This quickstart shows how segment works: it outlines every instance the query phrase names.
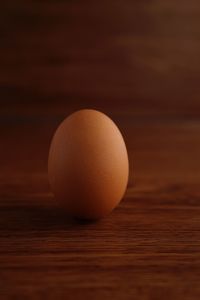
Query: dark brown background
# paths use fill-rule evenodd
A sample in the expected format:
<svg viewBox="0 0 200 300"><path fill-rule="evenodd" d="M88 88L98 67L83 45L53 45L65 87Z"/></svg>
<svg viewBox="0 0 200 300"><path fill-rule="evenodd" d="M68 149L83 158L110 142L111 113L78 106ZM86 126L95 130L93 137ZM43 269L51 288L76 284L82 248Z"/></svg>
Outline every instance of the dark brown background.
<svg viewBox="0 0 200 300"><path fill-rule="evenodd" d="M90 106L105 109L109 105L110 110L117 108L122 112L141 113L186 114L199 115L200 103L199 99L200 41L200 5L198 0L168 1L161 0L143 1L25 1L5 1L1 4L0 19L1 37L0 74L2 110L8 114L15 112L44 113L55 110L64 114L69 105L75 108Z"/></svg>
<svg viewBox="0 0 200 300"><path fill-rule="evenodd" d="M200 299L200 260L200 119L200 4L198 0L104 1L1 1L0 18L0 299L112 299ZM63 118L74 110L87 107L99 109L111 116L122 131L128 148L130 163L130 179L124 201L109 217L99 222L83 224L67 219L55 202L49 190L47 175L47 161L49 145L54 131Z"/></svg>

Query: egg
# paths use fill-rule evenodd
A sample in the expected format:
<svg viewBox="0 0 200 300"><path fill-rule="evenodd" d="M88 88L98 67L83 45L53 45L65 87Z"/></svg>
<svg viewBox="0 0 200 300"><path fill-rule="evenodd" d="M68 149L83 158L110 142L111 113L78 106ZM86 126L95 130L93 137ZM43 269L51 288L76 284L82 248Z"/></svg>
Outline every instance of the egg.
<svg viewBox="0 0 200 300"><path fill-rule="evenodd" d="M110 213L119 203L123 197L127 186L129 171L128 155L125 143L121 133L113 121L103 113L92 109L84 109L76 112L67 117L60 125L57 129L52 140L49 153L48 168L49 182L55 197L67 214L82 219L99 219Z"/></svg>

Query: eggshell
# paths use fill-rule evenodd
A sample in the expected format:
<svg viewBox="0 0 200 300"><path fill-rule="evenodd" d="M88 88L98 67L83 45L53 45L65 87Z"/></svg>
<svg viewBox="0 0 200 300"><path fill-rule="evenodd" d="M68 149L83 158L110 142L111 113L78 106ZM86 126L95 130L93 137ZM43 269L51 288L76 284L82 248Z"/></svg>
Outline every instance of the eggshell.
<svg viewBox="0 0 200 300"><path fill-rule="evenodd" d="M104 217L113 210L121 200L125 192L127 186L129 170L128 156L125 144L122 136L119 130L112 120L104 114L98 111L89 109L83 109L72 114L64 120L55 132L50 148L48 165L49 181L53 192L56 198L66 211L71 215L79 218L88 219L98 219Z"/></svg>

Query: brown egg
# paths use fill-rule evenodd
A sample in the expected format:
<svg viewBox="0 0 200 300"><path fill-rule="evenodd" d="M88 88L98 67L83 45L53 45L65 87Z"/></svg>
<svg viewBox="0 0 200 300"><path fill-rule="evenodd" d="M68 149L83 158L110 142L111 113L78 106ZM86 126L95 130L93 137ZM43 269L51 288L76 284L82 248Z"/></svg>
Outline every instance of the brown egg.
<svg viewBox="0 0 200 300"><path fill-rule="evenodd" d="M72 114L63 121L56 131L51 144L49 156L48 169L50 185L55 196L64 209L71 215L79 218L90 219L98 219L104 217L116 207L124 195L127 186L129 170L128 157L126 147L122 136L119 130L112 120L104 114L96 110L85 109L76 112Z"/></svg>

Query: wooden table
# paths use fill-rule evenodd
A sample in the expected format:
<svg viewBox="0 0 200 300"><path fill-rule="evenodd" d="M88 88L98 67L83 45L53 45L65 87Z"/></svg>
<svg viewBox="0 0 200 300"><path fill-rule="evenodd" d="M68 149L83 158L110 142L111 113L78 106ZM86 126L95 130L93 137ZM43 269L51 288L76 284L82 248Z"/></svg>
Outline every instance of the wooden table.
<svg viewBox="0 0 200 300"><path fill-rule="evenodd" d="M174 0L130 1L126 0L29 1L2 1L0 12L0 218L0 299L53 299L77 300L81 299L191 300L200 299L200 95L200 0ZM57 126L70 112L84 107L99 109L111 116L122 131L128 148L130 163L130 180L124 199L111 215L96 223L79 222L68 219L55 202L49 188L47 174L47 160L50 141Z"/></svg>
<svg viewBox="0 0 200 300"><path fill-rule="evenodd" d="M96 223L79 223L74 220L68 220L61 210L56 204L49 190L46 167L50 139L59 121L58 119L15 119L8 127L8 121L1 119L0 182L0 287L1 299L109 299L113 297L117 299L199 299L200 295L200 204L199 175L200 163L199 157L200 149L200 124L197 120L151 119L146 118L135 120L131 117L114 116L113 118L123 131L127 144L131 165L129 186L125 197L118 208L108 217Z"/></svg>

